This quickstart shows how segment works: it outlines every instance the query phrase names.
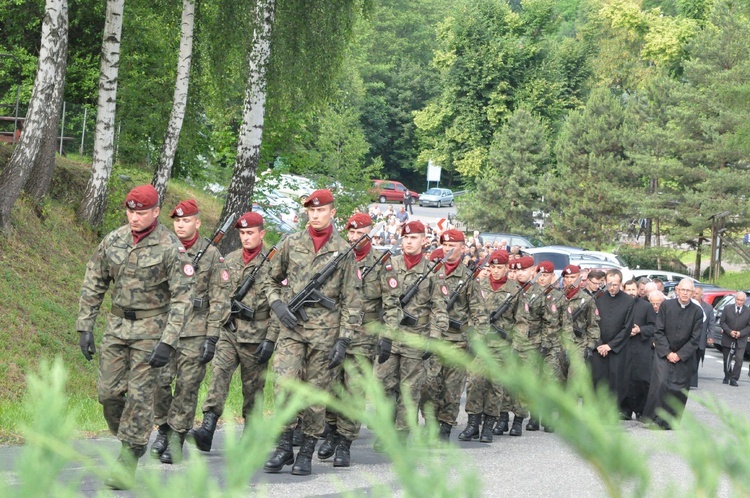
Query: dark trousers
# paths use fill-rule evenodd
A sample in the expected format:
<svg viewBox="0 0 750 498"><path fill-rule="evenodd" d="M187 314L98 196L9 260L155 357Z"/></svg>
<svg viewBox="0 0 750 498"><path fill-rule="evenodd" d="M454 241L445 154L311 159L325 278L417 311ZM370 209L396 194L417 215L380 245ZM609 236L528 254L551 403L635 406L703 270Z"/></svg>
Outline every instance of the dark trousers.
<svg viewBox="0 0 750 498"><path fill-rule="evenodd" d="M735 364L731 374L727 377L727 365L729 358L730 347L723 347L722 352L724 359L724 367L725 377L738 381L740 376L742 367L746 343L741 346L738 345L735 354Z"/></svg>
<svg viewBox="0 0 750 498"><path fill-rule="evenodd" d="M409 199L404 199L404 203L403 203L405 207L405 211L407 211L411 214L413 215L413 206L412 208L413 201L410 197Z"/></svg>
<svg viewBox="0 0 750 498"><path fill-rule="evenodd" d="M694 388L698 388L698 371L700 363L703 358L705 354L705 349L698 349L694 357L693 373L692 376L690 386Z"/></svg>

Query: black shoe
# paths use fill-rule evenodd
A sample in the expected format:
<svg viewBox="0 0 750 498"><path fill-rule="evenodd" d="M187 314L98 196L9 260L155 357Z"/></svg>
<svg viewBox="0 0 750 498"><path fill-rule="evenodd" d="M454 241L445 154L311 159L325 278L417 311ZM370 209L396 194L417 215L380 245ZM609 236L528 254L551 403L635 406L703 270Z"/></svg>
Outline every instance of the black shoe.
<svg viewBox="0 0 750 498"><path fill-rule="evenodd" d="M480 432L479 427L479 420L482 414L468 414L468 422L466 427L458 436L459 441L470 441L479 437Z"/></svg>
<svg viewBox="0 0 750 498"><path fill-rule="evenodd" d="M218 415L213 412L209 411L204 413L204 417L201 426L197 429L191 429L187 434L188 441L192 441L200 451L208 452L211 450L213 437L219 417Z"/></svg>
<svg viewBox="0 0 750 498"><path fill-rule="evenodd" d="M554 433L555 431L553 427L549 425L544 425L543 427L543 431L546 433Z"/></svg>
<svg viewBox="0 0 750 498"><path fill-rule="evenodd" d="M134 483L138 459L144 455L146 451L146 445L132 445L126 442L122 442L121 450L115 467L105 482L106 486L114 490L124 490L131 489Z"/></svg>
<svg viewBox="0 0 750 498"><path fill-rule="evenodd" d="M298 418L297 424L293 432L293 439L292 444L295 448L301 446L304 440L304 435L302 431L302 419Z"/></svg>
<svg viewBox="0 0 750 498"><path fill-rule="evenodd" d="M168 424L162 424L158 426L157 434L154 442L151 446L150 451L152 456L156 458L160 457L163 454L167 447L167 442L170 428Z"/></svg>
<svg viewBox="0 0 750 498"><path fill-rule="evenodd" d="M502 435L509 430L509 416L508 412L500 412L500 417L499 415L498 421L495 427L492 431L493 435Z"/></svg>
<svg viewBox="0 0 750 498"><path fill-rule="evenodd" d="M450 436L452 428L452 425L449 424L441 421L440 425L438 437L442 441L448 442L450 440Z"/></svg>
<svg viewBox="0 0 750 498"><path fill-rule="evenodd" d="M509 436L522 436L523 429L522 426L523 418L518 416L519 415L514 415L514 419L511 427L509 431Z"/></svg>
<svg viewBox="0 0 750 498"><path fill-rule="evenodd" d="M732 379L730 381L730 386L737 387L738 387L738 382L736 380Z"/></svg>
<svg viewBox="0 0 750 498"><path fill-rule="evenodd" d="M274 453L264 465L263 470L268 473L274 473L278 472L286 465L290 465L294 463L294 456L292 446L293 431L288 430L281 435Z"/></svg>
<svg viewBox="0 0 750 498"><path fill-rule="evenodd" d="M183 447L186 435L186 433L179 433L175 431L172 431L168 440L168 446L160 458L160 461L165 464L178 464L182 461L183 455Z"/></svg>
<svg viewBox="0 0 750 498"><path fill-rule="evenodd" d="M526 426L526 430L529 431L538 431L540 426L539 425L539 421L532 417L530 417L529 421Z"/></svg>
<svg viewBox="0 0 750 498"><path fill-rule="evenodd" d="M497 417L490 416L486 414L484 416L484 421L482 427L481 435L478 442L485 443L493 443L493 429L497 420Z"/></svg>
<svg viewBox="0 0 750 498"><path fill-rule="evenodd" d="M335 455L333 463L334 467L350 467L350 449L352 441L342 436L339 436L339 442L335 450Z"/></svg>
<svg viewBox="0 0 750 498"><path fill-rule="evenodd" d="M311 460L318 440L316 437L305 435L304 439L299 451L291 472L292 475L300 475L305 476L311 474Z"/></svg>
<svg viewBox="0 0 750 498"><path fill-rule="evenodd" d="M729 382L729 381L728 377L725 377L722 382L724 384L728 384Z"/></svg>
<svg viewBox="0 0 750 498"><path fill-rule="evenodd" d="M319 448L317 454L319 459L325 460L333 456L337 446L339 442L340 436L337 431L337 426L331 426L323 442Z"/></svg>

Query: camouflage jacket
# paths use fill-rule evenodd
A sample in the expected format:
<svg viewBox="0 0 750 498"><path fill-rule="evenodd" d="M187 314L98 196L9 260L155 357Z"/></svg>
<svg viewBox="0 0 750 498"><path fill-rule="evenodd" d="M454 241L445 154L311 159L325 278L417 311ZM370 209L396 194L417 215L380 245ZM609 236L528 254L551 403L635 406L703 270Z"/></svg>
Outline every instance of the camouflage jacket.
<svg viewBox="0 0 750 498"><path fill-rule="evenodd" d="M565 299L565 305L563 327L563 336L565 339L573 342L582 350L587 347L594 348L598 343L600 339L599 316L596 302L591 294L580 288L577 293L570 300ZM573 316L580 308L582 311L574 322L572 319ZM575 329L581 334L581 338L576 334Z"/></svg>
<svg viewBox="0 0 750 498"><path fill-rule="evenodd" d="M241 248L229 254L225 259L225 263L230 276L230 287L233 294L244 282L246 278L262 264L264 265L255 276L255 281L241 301L246 306L255 312L254 320L248 320L232 316L236 330L234 334L238 343L250 343L257 344L266 339L277 341L279 331L279 323L275 320L275 325L270 326L273 322L270 318L272 313L263 289L269 279L269 270L270 262L263 263L264 259L263 255L259 254L245 266L243 258L243 249ZM231 299L231 295L227 295L227 303Z"/></svg>
<svg viewBox="0 0 750 498"><path fill-rule="evenodd" d="M460 329L455 328L449 324L449 328L443 334L443 338L451 342L467 342L467 330L469 326L473 327L480 333L485 333L488 325L488 316L481 295L478 282L473 277L473 273L464 263L460 263L449 276L442 272L438 273L438 278L442 281L441 292L445 289L444 296L447 304L454 292L461 286L458 296L451 309L447 310L449 318L455 325L462 324Z"/></svg>
<svg viewBox="0 0 750 498"><path fill-rule="evenodd" d="M528 351L533 349L537 350L541 344L543 332L543 318L545 305L544 292L543 288L534 282L525 291L521 291L518 297L518 302L515 310L512 343L514 349L518 351Z"/></svg>
<svg viewBox="0 0 750 498"><path fill-rule="evenodd" d="M545 306L543 318L543 323L542 346L548 349L559 349L561 346L561 332L563 320L564 304L564 297L562 291L558 289L553 289L544 297Z"/></svg>
<svg viewBox="0 0 750 498"><path fill-rule="evenodd" d="M304 308L310 320L304 321L298 318L298 324L293 332L282 326L280 330L281 335L289 334L311 344L314 349L329 349L338 337L351 339L354 329L361 324L361 282L358 277L354 256L350 253L321 288L321 293L335 302L335 308L331 311L318 304ZM312 277L339 254L349 249L348 243L334 230L329 239L316 254L312 239L306 230L289 235L279 243L277 256L270 262L269 271L270 278L266 281L263 289L269 304L278 299L291 298L304 289ZM277 322L277 318L273 314L272 319ZM281 285L286 280L287 286Z"/></svg>
<svg viewBox="0 0 750 498"><path fill-rule="evenodd" d="M181 337L190 337L205 336L218 338L222 327L228 317L229 311L229 304L227 300L230 284L229 273L225 270L224 260L217 248L204 238L200 238L187 252L187 256L191 262L201 250L206 249L196 268L193 293L193 307Z"/></svg>
<svg viewBox="0 0 750 498"><path fill-rule="evenodd" d="M515 309L518 303L518 299L512 297L518 292L519 286L515 281L507 280L496 292L493 288L489 278L485 278L479 281L480 292L485 304L488 318L503 305L507 298L511 298L512 300L509 307L499 318L494 325L503 330L508 334L507 341L512 339L511 332L515 323ZM503 339L499 331L491 325L486 336L487 343L491 344Z"/></svg>
<svg viewBox="0 0 750 498"><path fill-rule="evenodd" d="M92 331L106 292L112 283L112 305L124 310L135 310L142 311L169 308L165 313L152 317L132 321L109 314L106 334L112 334L121 339L157 339L175 348L188 318L192 305L193 269L178 238L169 230L159 223L154 231L134 246L130 227L126 225L108 234L100 244L88 263L81 293L76 331Z"/></svg>
<svg viewBox="0 0 750 498"><path fill-rule="evenodd" d="M382 303L381 276L384 267L380 265L370 272L362 282L362 325L355 328L352 337L352 341L349 352L360 352L366 354L374 353L374 349L378 339L377 334L377 324L381 323ZM364 258L356 263L359 277L364 275L366 271L374 265L381 254L371 250ZM365 330L368 325L370 330Z"/></svg>
<svg viewBox="0 0 750 498"><path fill-rule="evenodd" d="M383 269L381 277L381 286L383 294L384 323L386 327L395 331L396 336L393 352L407 357L421 358L423 351L414 349L399 343L398 338L399 334L414 334L439 340L448 329L448 317L446 309L446 303L447 287L443 293L444 284L435 273L430 275L422 282L415 295L402 311L399 298L421 275L429 270L429 261L423 257L421 261L412 268L407 270L403 255L391 259ZM401 326L400 324L405 311L424 323L413 327Z"/></svg>

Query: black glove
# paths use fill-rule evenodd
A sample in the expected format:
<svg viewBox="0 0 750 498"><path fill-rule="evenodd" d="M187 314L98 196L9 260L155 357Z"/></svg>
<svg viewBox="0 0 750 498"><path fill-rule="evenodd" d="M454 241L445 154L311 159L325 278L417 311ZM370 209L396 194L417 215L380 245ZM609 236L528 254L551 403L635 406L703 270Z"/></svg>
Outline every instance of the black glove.
<svg viewBox="0 0 750 498"><path fill-rule="evenodd" d="M201 352L199 360L201 364L205 364L209 362L213 359L215 352L215 347L219 337L206 337L206 338L201 348Z"/></svg>
<svg viewBox="0 0 750 498"><path fill-rule="evenodd" d="M422 360L426 361L427 360L433 356L433 352L427 350L423 353L422 358ZM429 345L430 344L434 344L436 341L436 339L429 338L431 339L427 339Z"/></svg>
<svg viewBox="0 0 750 498"><path fill-rule="evenodd" d="M385 362L390 358L392 347L392 343L391 339L387 338L380 338L377 344L376 349L376 354L378 363L381 364Z"/></svg>
<svg viewBox="0 0 750 498"><path fill-rule="evenodd" d="M264 364L268 362L274 351L275 345L274 341L264 339L259 345L253 354L256 358L259 364Z"/></svg>
<svg viewBox="0 0 750 498"><path fill-rule="evenodd" d="M91 361L93 355L95 355L96 351L94 342L94 338L92 332L85 332L81 331L79 337L79 346L83 355L87 361Z"/></svg>
<svg viewBox="0 0 750 498"><path fill-rule="evenodd" d="M584 360L587 361L592 357L593 353L593 348L589 347L586 347L584 351Z"/></svg>
<svg viewBox="0 0 750 498"><path fill-rule="evenodd" d="M345 357L347 348L349 347L351 340L343 338L338 338L328 356L329 362L328 368L329 370L340 366Z"/></svg>
<svg viewBox="0 0 750 498"><path fill-rule="evenodd" d="M173 348L170 346L162 342L159 342L154 349L148 361L149 365L153 368L160 368L166 366L169 362L170 358Z"/></svg>
<svg viewBox="0 0 750 498"><path fill-rule="evenodd" d="M289 329L293 330L297 324L297 319L293 313L290 310L286 303L282 302L282 301L278 299L269 305L282 324Z"/></svg>

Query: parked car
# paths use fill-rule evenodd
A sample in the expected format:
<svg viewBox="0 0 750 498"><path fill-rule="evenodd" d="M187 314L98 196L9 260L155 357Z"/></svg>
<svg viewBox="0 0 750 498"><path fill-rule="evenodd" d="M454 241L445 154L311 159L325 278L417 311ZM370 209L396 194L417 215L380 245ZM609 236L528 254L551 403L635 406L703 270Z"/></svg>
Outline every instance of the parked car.
<svg viewBox="0 0 750 498"><path fill-rule="evenodd" d="M556 249L549 249L545 247L540 248L526 248L521 251L524 254L532 256L536 265L543 261L549 261L553 263L555 273L558 277L564 268L570 264L570 255L567 251Z"/></svg>
<svg viewBox="0 0 750 498"><path fill-rule="evenodd" d="M440 207L447 206L452 207L454 204L454 195L452 190L443 188L431 188L424 193L420 195L418 202L420 206L429 206Z"/></svg>
<svg viewBox="0 0 750 498"><path fill-rule="evenodd" d="M718 325L723 309L727 306L735 306L735 295L736 291L734 291L730 294L728 294L718 300L714 307L714 313L717 324ZM721 332L713 334L714 348L721 352L722 351L721 340ZM745 355L745 359L750 359L750 348L746 348ZM750 297L750 290L744 292ZM747 302L744 308L748 308Z"/></svg>
<svg viewBox="0 0 750 498"><path fill-rule="evenodd" d="M373 187L371 190L371 198L381 203L392 202L404 202L404 194L408 189L401 183L397 181L387 180L373 180ZM419 198L419 194L417 192L409 190L411 192L412 202L418 202Z"/></svg>
<svg viewBox="0 0 750 498"><path fill-rule="evenodd" d="M583 269L586 269L590 271L596 269L604 271L605 273L609 270L616 269L622 273L622 283L626 282L632 279L632 273L630 269L626 267L622 267L616 264L605 261L589 260L579 260L571 259L570 264L576 265Z"/></svg>
<svg viewBox="0 0 750 498"><path fill-rule="evenodd" d="M658 270L640 269L632 269L633 276L636 280L642 277L646 277L652 280L658 278L663 281L674 281L678 282L684 278L687 278L691 280L695 283L700 282L696 279L684 274L675 272Z"/></svg>
<svg viewBox="0 0 750 498"><path fill-rule="evenodd" d="M295 200L285 195L276 189L268 189L263 187L259 187L256 192L257 196L253 195L257 201L266 211L270 212L280 218L286 223L293 227L297 227L301 204Z"/></svg>
<svg viewBox="0 0 750 498"><path fill-rule="evenodd" d="M264 220L264 225L269 226L282 234L282 235L294 232L294 228L275 215L265 210L259 205L254 203L251 210L262 215Z"/></svg>
<svg viewBox="0 0 750 498"><path fill-rule="evenodd" d="M318 188L313 181L303 176L287 174L282 174L277 177L270 175L261 175L259 182L259 188L263 188L269 191L275 190L284 195L296 200L302 200Z"/></svg>
<svg viewBox="0 0 750 498"><path fill-rule="evenodd" d="M531 240L527 237L515 234L503 233L481 232L479 236L480 243L484 244L488 242L491 244L505 240L511 248L516 245L522 248L531 248L541 244L541 241L535 240Z"/></svg>

